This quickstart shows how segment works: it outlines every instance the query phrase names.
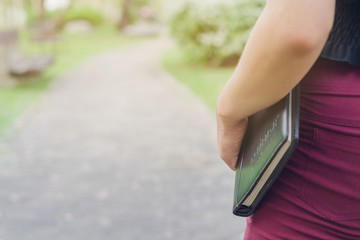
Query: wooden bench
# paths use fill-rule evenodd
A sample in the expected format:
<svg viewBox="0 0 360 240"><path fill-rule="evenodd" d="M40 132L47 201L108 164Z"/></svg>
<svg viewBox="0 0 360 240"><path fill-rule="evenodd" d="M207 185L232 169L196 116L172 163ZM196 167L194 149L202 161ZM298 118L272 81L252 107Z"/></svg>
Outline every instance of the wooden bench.
<svg viewBox="0 0 360 240"><path fill-rule="evenodd" d="M18 32L15 30L8 30L0 32L0 36L1 60L0 64L4 66L7 73L8 74L15 77L24 77L35 76L39 74L47 68L52 64L54 60L54 56L44 54L33 56L26 56L21 50L19 45L19 41Z"/></svg>

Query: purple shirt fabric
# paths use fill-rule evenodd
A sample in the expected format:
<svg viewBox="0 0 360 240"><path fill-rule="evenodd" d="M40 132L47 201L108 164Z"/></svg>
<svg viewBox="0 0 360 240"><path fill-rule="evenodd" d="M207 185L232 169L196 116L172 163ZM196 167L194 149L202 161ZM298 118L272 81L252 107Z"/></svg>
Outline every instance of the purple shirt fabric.
<svg viewBox="0 0 360 240"><path fill-rule="evenodd" d="M320 58L301 82L300 127L300 138L299 143L292 157L284 170L269 191L254 215L248 218L245 239L255 240L260 239L360 239L360 68L344 62L333 61Z"/></svg>

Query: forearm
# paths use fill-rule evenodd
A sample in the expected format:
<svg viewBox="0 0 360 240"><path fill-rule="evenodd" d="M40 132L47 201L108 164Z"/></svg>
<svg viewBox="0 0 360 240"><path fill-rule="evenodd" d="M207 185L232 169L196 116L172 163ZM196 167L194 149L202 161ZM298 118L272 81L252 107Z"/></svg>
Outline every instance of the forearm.
<svg viewBox="0 0 360 240"><path fill-rule="evenodd" d="M233 75L227 83L220 96L217 103L217 115L218 121L222 122L226 125L235 125L240 121L250 115L275 103L287 94L303 77L311 67L318 57L326 41L332 25L335 5L335 0L319 0L315 1L311 0L289 0L285 1L277 0L268 0L268 3L256 24L245 48L243 54Z"/></svg>

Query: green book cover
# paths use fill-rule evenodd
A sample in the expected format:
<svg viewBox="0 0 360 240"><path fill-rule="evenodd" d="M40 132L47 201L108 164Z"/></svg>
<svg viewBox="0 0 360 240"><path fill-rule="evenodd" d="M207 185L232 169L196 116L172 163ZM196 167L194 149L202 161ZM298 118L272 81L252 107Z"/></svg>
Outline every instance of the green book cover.
<svg viewBox="0 0 360 240"><path fill-rule="evenodd" d="M236 172L233 211L235 215L246 216L251 215L265 193L282 169L293 151L298 139L299 91L298 86L283 99L274 105L249 117L248 128L240 151L238 165Z"/></svg>

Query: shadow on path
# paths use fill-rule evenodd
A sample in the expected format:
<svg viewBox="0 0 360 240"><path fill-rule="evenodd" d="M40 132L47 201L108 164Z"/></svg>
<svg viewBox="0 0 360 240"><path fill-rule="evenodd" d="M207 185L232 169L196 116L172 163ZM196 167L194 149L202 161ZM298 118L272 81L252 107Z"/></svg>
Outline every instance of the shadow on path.
<svg viewBox="0 0 360 240"><path fill-rule="evenodd" d="M21 119L22 127L16 134L11 134L1 141L0 182L0 240L91 240L105 239L109 240L202 239L206 240L239 239L244 227L244 220L231 215L232 193L234 175L219 159L216 151L214 134L215 130L213 118L196 98L161 69L158 64L160 53L170 44L163 40L153 40L127 48L103 54L88 61L76 69L56 80L39 104Z"/></svg>

